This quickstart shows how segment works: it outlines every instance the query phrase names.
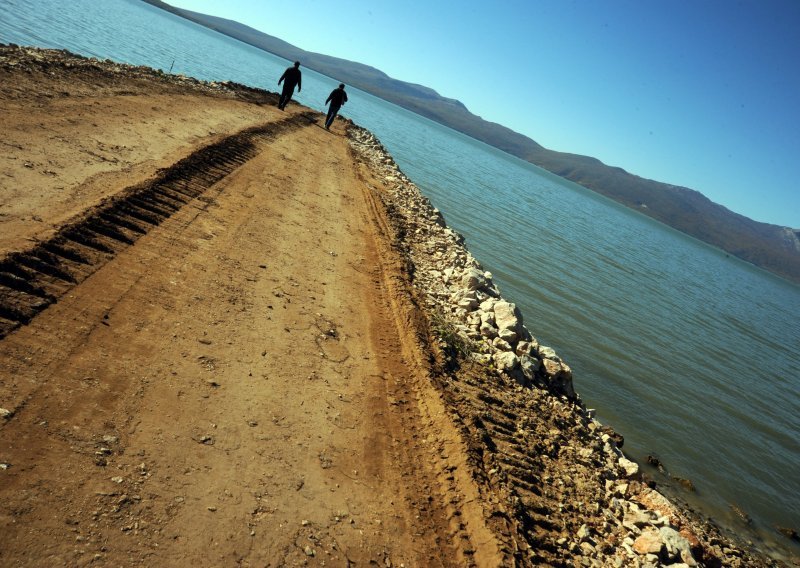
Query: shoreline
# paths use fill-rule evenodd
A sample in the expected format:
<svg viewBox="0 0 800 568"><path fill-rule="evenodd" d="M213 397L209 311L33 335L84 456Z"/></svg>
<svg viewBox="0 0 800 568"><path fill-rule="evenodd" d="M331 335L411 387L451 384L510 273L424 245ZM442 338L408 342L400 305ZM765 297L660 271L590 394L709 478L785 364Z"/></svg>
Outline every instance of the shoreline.
<svg viewBox="0 0 800 568"><path fill-rule="evenodd" d="M621 435L600 423L583 403L573 387L571 369L551 347L541 345L524 325L523 316L513 303L504 300L492 277L470 253L461 235L447 226L442 215L400 169L378 139L366 129L353 125L350 134L355 151L381 173L388 187L392 207L404 212L395 217L408 246L405 252L412 266L414 284L419 287L434 327L443 316L450 328L439 332L440 348L447 352L446 357L463 360L451 366L478 365L484 369L488 381L494 375L519 389L539 389L562 402L580 425L590 432L580 439L585 446L601 445L608 459L594 464L628 486L624 492L611 494L638 514L637 506L645 505L660 516L651 524L640 522L636 525L642 531L633 531L627 535L631 549L637 541L633 537L662 526L677 526L688 541L696 545L705 540L706 555L699 565L713 566L718 559L720 566L756 566L791 560L789 547L780 547L788 554L779 561L749 542L732 527L717 524L715 520L695 511L674 491L664 494L638 464L628 459L622 451L623 439ZM613 558L607 557L602 560L613 566ZM492 313L499 304L500 314ZM708 558L708 549L714 550L714 554ZM623 512L622 524L626 529L625 516ZM580 547L580 539L573 545Z"/></svg>
<svg viewBox="0 0 800 568"><path fill-rule="evenodd" d="M492 278L471 255L460 235L447 226L442 216L401 171L379 141L369 132L346 121L352 156L373 177L364 184L387 217L395 250L405 262L404 272L422 317L428 322L430 378L466 444L469 479L463 483L475 484L476 492L503 496L499 502L482 504L489 519L502 519L502 537L519 563L565 563L570 559L586 559L590 565L684 565L767 566L773 562L742 543L735 544L709 521L675 505L648 484L637 464L624 457L621 437L595 420L573 389L571 368L550 348L539 344L523 322L523 317L514 304L504 300ZM211 84L132 66L77 57L60 51L19 48L32 64L49 65L48 58L64 57L66 73L93 70L129 79L163 82L189 90L233 97L247 104L264 104L276 94L232 83ZM107 156L122 156L120 149L110 149Z"/></svg>

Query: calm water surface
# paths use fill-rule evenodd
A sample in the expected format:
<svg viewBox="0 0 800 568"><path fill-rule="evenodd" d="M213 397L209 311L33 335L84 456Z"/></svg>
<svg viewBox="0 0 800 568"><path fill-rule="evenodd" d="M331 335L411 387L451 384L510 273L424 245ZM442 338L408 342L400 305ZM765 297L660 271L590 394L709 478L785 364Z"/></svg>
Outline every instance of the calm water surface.
<svg viewBox="0 0 800 568"><path fill-rule="evenodd" d="M638 459L656 453L672 474L693 480L698 493L682 495L711 516L736 526L729 504L733 502L749 513L768 546L793 546L773 534L773 525L800 527L800 289L549 173L351 87L344 114L377 134L403 169L443 212L450 225L465 235L471 251L494 274L505 296L520 305L528 328L543 343L553 346L574 369L576 387L589 407L597 407L599 418L625 434L627 452ZM0 0L0 42L68 49L81 54L170 70L208 80L231 80L273 90L288 62L156 9L137 0L71 0ZM338 81L304 69L303 90L295 99L319 111Z"/></svg>

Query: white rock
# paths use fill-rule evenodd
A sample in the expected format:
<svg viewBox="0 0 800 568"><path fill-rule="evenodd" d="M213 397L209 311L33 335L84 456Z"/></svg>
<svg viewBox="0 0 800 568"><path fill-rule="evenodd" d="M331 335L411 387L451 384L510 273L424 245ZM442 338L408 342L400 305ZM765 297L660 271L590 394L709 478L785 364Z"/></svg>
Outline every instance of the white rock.
<svg viewBox="0 0 800 568"><path fill-rule="evenodd" d="M490 339L497 337L498 330L493 326L487 322L482 322L479 329L482 336L486 337Z"/></svg>
<svg viewBox="0 0 800 568"><path fill-rule="evenodd" d="M477 268L470 268L465 271L461 281L463 286L469 290L476 290L484 286L486 283L484 276Z"/></svg>
<svg viewBox="0 0 800 568"><path fill-rule="evenodd" d="M548 377L553 378L557 376L562 370L562 364L558 361L546 358L542 362L545 372Z"/></svg>
<svg viewBox="0 0 800 568"><path fill-rule="evenodd" d="M625 472L626 476L630 477L636 475L639 470L638 464L624 457L621 457L618 462Z"/></svg>
<svg viewBox="0 0 800 568"><path fill-rule="evenodd" d="M516 352L518 356L525 355L529 355L531 351L531 343L527 341L519 341L516 348Z"/></svg>
<svg viewBox="0 0 800 568"><path fill-rule="evenodd" d="M506 341L500 337L495 337L491 344L497 349L503 351L507 351L511 352L513 349L511 345ZM515 358L517 356L514 354Z"/></svg>
<svg viewBox="0 0 800 568"><path fill-rule="evenodd" d="M697 564L692 555L690 543L674 529L670 527L660 527L659 534L661 540L667 548L667 552L671 560L681 560L690 566L696 566Z"/></svg>
<svg viewBox="0 0 800 568"><path fill-rule="evenodd" d="M494 359L496 365L499 370L506 372L513 371L519 364L519 359L515 354L509 351L503 351L495 354Z"/></svg>
<svg viewBox="0 0 800 568"><path fill-rule="evenodd" d="M655 515L649 511L632 507L632 508L625 512L622 523L624 527L631 529L635 527L639 528L650 525L652 520L655 518Z"/></svg>
<svg viewBox="0 0 800 568"><path fill-rule="evenodd" d="M538 351L539 355L544 358L553 360L557 361L561 360L560 359L553 348L546 346L539 346Z"/></svg>
<svg viewBox="0 0 800 568"><path fill-rule="evenodd" d="M499 337L505 341L510 345L516 344L518 338L518 334L514 330L505 328L501 328L498 333Z"/></svg>
<svg viewBox="0 0 800 568"><path fill-rule="evenodd" d="M536 372L539 368L540 364L538 360L531 357L528 355L524 354L519 357L521 369L523 373L528 380L533 380Z"/></svg>
<svg viewBox="0 0 800 568"><path fill-rule="evenodd" d="M521 322L521 316L515 304L501 300L496 303L494 307L495 318L498 329L510 329L518 333Z"/></svg>
<svg viewBox="0 0 800 568"><path fill-rule="evenodd" d="M493 312L487 311L479 310L480 317L482 323L486 323L494 327L495 323L495 317Z"/></svg>
<svg viewBox="0 0 800 568"><path fill-rule="evenodd" d="M473 299L465 298L458 302L457 306L466 310L470 311L477 308L477 301Z"/></svg>

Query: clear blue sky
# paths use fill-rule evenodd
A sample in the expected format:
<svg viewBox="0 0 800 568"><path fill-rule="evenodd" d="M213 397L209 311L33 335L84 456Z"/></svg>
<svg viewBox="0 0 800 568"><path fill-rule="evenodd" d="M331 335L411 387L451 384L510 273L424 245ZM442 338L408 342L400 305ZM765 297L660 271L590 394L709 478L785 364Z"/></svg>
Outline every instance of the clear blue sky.
<svg viewBox="0 0 800 568"><path fill-rule="evenodd" d="M371 65L398 79L422 84L463 102L471 112L524 134L550 149L590 155L644 177L695 189L732 210L759 221L800 228L800 60L800 0L511 0L477 1L407 0L400 2L365 0L266 2L258 0L166 0L173 5L238 21L302 48Z"/></svg>

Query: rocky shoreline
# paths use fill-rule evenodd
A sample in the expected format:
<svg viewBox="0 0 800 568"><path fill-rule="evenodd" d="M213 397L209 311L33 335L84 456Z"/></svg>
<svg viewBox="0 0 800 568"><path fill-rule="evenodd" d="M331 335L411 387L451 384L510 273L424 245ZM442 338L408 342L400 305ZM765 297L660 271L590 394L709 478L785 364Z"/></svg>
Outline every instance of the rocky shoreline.
<svg viewBox="0 0 800 568"><path fill-rule="evenodd" d="M486 472L490 485L505 486L510 499L520 499L519 478L529 485L527 493L547 495L547 485L571 481L579 490L575 493L561 493L561 503L543 506L542 512L552 526L545 538L527 539L531 546L539 546L551 552L544 555L530 548L520 558L524 563L587 566L779 566L784 564L723 533L713 522L666 498L622 451L623 437L598 422L582 403L573 386L571 369L551 348L540 344L525 326L517 306L503 298L492 277L469 252L462 236L447 226L441 214L400 169L378 139L368 131L352 124L349 131L353 152L385 181L381 194L409 264L410 277L425 305L433 332L439 339L439 346L449 359L447 383L469 373L479 389L494 389L501 385L502 396L492 394L493 403L505 406L518 439L534 432L550 439L537 441L536 447L546 447L563 459L554 467L539 468L542 474L526 476L505 465L514 462L502 456L490 463L501 465ZM496 443L488 440L484 453L503 454ZM527 465L534 471L541 456L530 456ZM522 407L536 413L536 417L515 412ZM556 426L543 432L537 421ZM526 524L523 511L519 518L524 533ZM570 496L577 501L565 504L562 499ZM462 418L471 411L458 407ZM447 385L442 392L448 400ZM498 475L503 468L510 474Z"/></svg>
<svg viewBox="0 0 800 568"><path fill-rule="evenodd" d="M381 181L370 188L381 201L391 223L396 247L407 263L407 273L433 336L431 377L467 444L471 477L483 490L486 521L502 536L509 565L599 566L785 566L739 541L709 521L666 498L622 451L623 437L597 421L573 389L571 368L549 347L541 345L526 327L517 306L503 298L492 277L468 251L462 236L447 226L443 217L400 170L389 153L371 132L349 123L348 133L353 155ZM112 85L117 77L149 86L159 85L168 93L185 89L261 104L273 101L275 94L234 83L208 83L147 68L79 57L68 52L8 46L0 71L28 73L55 68L68 69L78 83L86 76L86 89ZM29 96L47 98L53 93L39 92Z"/></svg>

